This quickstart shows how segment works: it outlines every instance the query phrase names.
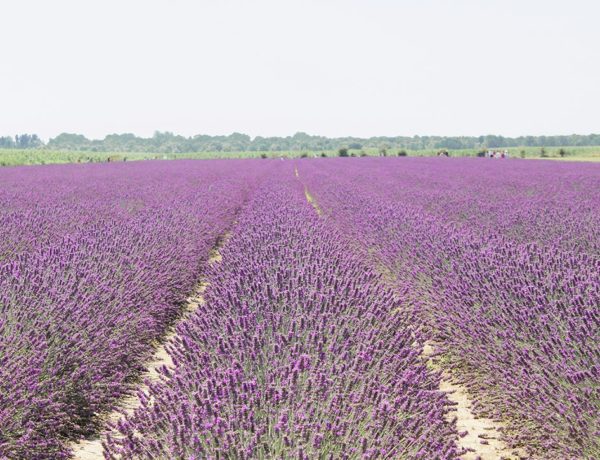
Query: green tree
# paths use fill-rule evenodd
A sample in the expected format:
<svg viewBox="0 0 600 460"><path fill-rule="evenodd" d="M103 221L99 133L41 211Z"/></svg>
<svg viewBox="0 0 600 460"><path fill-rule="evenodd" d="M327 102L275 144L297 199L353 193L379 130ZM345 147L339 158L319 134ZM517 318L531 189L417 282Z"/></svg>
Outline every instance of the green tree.
<svg viewBox="0 0 600 460"><path fill-rule="evenodd" d="M24 134L20 135L15 135L15 146L18 148L23 149L38 148L44 145L36 134Z"/></svg>
<svg viewBox="0 0 600 460"><path fill-rule="evenodd" d="M15 147L15 143L12 137L10 136L4 136L0 137L0 148L13 148Z"/></svg>
<svg viewBox="0 0 600 460"><path fill-rule="evenodd" d="M90 146L90 141L84 136L80 134L62 133L57 136L49 140L47 145L50 148L61 150L87 150Z"/></svg>

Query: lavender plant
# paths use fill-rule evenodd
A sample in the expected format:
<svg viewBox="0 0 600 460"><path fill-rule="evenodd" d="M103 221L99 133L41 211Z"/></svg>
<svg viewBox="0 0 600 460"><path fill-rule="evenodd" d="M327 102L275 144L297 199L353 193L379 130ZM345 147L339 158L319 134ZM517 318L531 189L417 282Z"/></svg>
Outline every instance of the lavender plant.
<svg viewBox="0 0 600 460"><path fill-rule="evenodd" d="M222 264L210 270L206 301L192 317L177 326L177 340L169 348L176 368L163 370L163 381L152 385L148 394L141 393L142 405L134 414L118 423L117 430L106 442L106 458L302 458L376 458L455 459L460 453L455 444L457 434L451 421L445 419L449 404L444 394L438 391L439 376L429 371L421 354L422 339L412 326L412 315L398 308L401 301L383 285L379 276L351 252L338 233L307 204L302 186L292 177L291 170L266 184L240 216L231 238L222 251Z"/></svg>
<svg viewBox="0 0 600 460"><path fill-rule="evenodd" d="M420 159L399 162L371 159L353 163L299 164L299 172L323 210L345 230L347 236L360 244L372 263L387 274L390 282L409 297L408 304L429 330L424 331L442 352L446 368L471 391L475 413L507 423L503 436L508 445L526 448L534 458L597 458L600 454L600 396L598 384L600 377L600 256L600 168L596 165L564 165L518 161L492 164L467 159L448 162Z"/></svg>
<svg viewBox="0 0 600 460"><path fill-rule="evenodd" d="M0 458L66 458L69 453L66 441L88 435L97 428L98 414L113 407L118 398L130 391L158 339L179 313L182 302L192 289L216 240L229 226L257 180L260 171L247 167L241 170L239 162L217 162L203 163L183 161L109 165L85 165L9 168L0 170L0 222L2 230L0 241Z"/></svg>

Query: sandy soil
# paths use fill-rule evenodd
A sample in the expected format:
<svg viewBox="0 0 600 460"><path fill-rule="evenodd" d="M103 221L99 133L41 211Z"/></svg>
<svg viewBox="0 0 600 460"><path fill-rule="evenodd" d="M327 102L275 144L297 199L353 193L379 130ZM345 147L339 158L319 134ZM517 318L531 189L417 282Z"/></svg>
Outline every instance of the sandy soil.
<svg viewBox="0 0 600 460"><path fill-rule="evenodd" d="M305 187L305 196L308 203L312 205L318 215L321 216L322 214L322 210L314 198L310 193L307 187Z"/></svg>
<svg viewBox="0 0 600 460"><path fill-rule="evenodd" d="M508 448L500 439L499 429L503 425L487 418L476 418L471 410L472 404L471 398L463 386L453 382L449 374L443 372L439 390L447 392L449 400L456 404L453 409L448 415L449 420L457 418L456 425L459 433L468 432L464 436L459 438L458 444L460 448L469 449L468 453L460 457L464 460L499 460L503 459L510 460L526 459L527 457L524 453L517 450ZM436 369L437 365L431 357L435 350L431 343L426 343L423 350L423 355L429 358L431 366Z"/></svg>
<svg viewBox="0 0 600 460"><path fill-rule="evenodd" d="M458 432L465 435L460 437L458 443L459 447L470 451L461 457L462 460L516 460L529 458L521 451L509 448L500 439L500 433L498 429L503 425L486 418L476 418L471 410L472 402L465 388L459 384L453 382L449 374L443 373L439 390L447 393L449 400L455 403L454 409L448 414L448 421L457 418L456 424ZM435 350L433 343L426 343L423 350L423 355L429 358L430 365L434 368L439 368L432 356ZM305 195L307 200L315 209L320 216L323 212L305 185ZM392 281L395 277L391 271L381 265L383 276ZM297 167L294 174L298 177Z"/></svg>
<svg viewBox="0 0 600 460"><path fill-rule="evenodd" d="M73 454L72 458L80 460L104 460L102 438L110 431L109 424L115 423L125 414L132 414L141 404L137 393L122 399L119 403L119 409L101 416L107 429L96 438L85 440L72 444ZM156 349L152 359L147 365L147 371L141 377L142 382L147 379L152 382L160 380L159 369L163 366L170 368L174 367L172 360L165 347L174 339L176 325L173 325L165 336L162 342ZM187 299L181 321L188 317L204 302L203 293L209 284L205 281L200 281L196 287L192 296ZM209 256L209 264L220 263L222 258L219 250L231 235L228 233L220 239L217 245L211 252ZM137 390L148 394L148 386L141 382Z"/></svg>

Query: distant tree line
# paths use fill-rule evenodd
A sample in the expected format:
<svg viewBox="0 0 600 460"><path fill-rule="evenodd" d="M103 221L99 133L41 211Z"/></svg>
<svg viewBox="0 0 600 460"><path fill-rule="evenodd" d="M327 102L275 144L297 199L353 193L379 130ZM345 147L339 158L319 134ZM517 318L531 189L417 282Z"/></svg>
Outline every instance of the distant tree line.
<svg viewBox="0 0 600 460"><path fill-rule="evenodd" d="M494 135L450 137L444 136L407 136L362 138L348 137L332 138L310 135L300 132L288 137L252 137L239 133L223 136L198 135L187 137L167 132L155 132L154 136L147 138L139 137L132 134L111 134L100 140L91 140L80 134L61 133L44 144L36 134L26 134L0 137L0 148L67 150L109 152L145 152L168 153L253 151L314 151L337 150L342 147L351 150L360 150L364 148L376 148L382 151L393 148L414 150L437 149L466 149L512 147L596 146L600 145L600 134L547 136L523 136L514 138Z"/></svg>
<svg viewBox="0 0 600 460"><path fill-rule="evenodd" d="M28 134L24 134L20 135L16 135L14 139L10 136L4 136L0 137L0 148L13 148L20 149L39 148L44 146L44 145L40 138L35 134L30 135Z"/></svg>

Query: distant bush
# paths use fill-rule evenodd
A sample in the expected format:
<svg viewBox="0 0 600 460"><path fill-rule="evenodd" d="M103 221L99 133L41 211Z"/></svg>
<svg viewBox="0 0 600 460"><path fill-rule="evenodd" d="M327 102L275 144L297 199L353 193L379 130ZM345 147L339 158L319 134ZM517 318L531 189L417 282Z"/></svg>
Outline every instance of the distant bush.
<svg viewBox="0 0 600 460"><path fill-rule="evenodd" d="M561 157L565 157L563 156L567 155L567 151L563 148L560 148L558 153L559 153L560 158Z"/></svg>
<svg viewBox="0 0 600 460"><path fill-rule="evenodd" d="M401 149L403 150L400 150L397 155L400 157L406 157L408 155L406 151L406 150Z"/></svg>
<svg viewBox="0 0 600 460"><path fill-rule="evenodd" d="M367 153L366 154L363 150L361 153L360 151L360 157L366 157L368 156Z"/></svg>
<svg viewBox="0 0 600 460"><path fill-rule="evenodd" d="M347 148L340 148L338 151L338 156L341 157L347 157L349 156Z"/></svg>
<svg viewBox="0 0 600 460"><path fill-rule="evenodd" d="M308 158L308 153L304 152L300 155L300 158Z"/></svg>
<svg viewBox="0 0 600 460"><path fill-rule="evenodd" d="M262 153L260 156L261 159L267 159L268 157L266 153Z"/></svg>
<svg viewBox="0 0 600 460"><path fill-rule="evenodd" d="M520 152L520 156L521 158L525 158L526 157L526 153L525 150L521 150Z"/></svg>
<svg viewBox="0 0 600 460"><path fill-rule="evenodd" d="M478 151L476 155L478 156L476 157L485 157L486 155L486 150L484 149L482 149Z"/></svg>
<svg viewBox="0 0 600 460"><path fill-rule="evenodd" d="M540 150L540 157L545 158L549 157L548 156L548 155L545 148L543 146Z"/></svg>
<svg viewBox="0 0 600 460"><path fill-rule="evenodd" d="M121 155L112 155L107 158L107 162L113 162L126 161L126 157L125 157Z"/></svg>
<svg viewBox="0 0 600 460"><path fill-rule="evenodd" d="M387 148L383 147L381 147L380 149L379 147L379 152L380 156L385 156L383 157L387 156Z"/></svg>
<svg viewBox="0 0 600 460"><path fill-rule="evenodd" d="M320 156L324 158L328 156L327 155L325 152L321 152Z"/></svg>
<svg viewBox="0 0 600 460"><path fill-rule="evenodd" d="M349 155L352 157L356 157L357 156L356 153L353 152Z"/></svg>

